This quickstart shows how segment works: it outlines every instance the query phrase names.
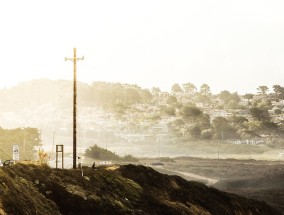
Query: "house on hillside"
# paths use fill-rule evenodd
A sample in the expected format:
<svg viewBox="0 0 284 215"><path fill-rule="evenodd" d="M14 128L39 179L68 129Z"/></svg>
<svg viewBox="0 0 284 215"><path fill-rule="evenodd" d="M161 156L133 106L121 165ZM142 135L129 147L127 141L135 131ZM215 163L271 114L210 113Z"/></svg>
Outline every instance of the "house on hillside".
<svg viewBox="0 0 284 215"><path fill-rule="evenodd" d="M239 105L246 106L250 105L249 104L249 100L248 99L244 99L242 98L239 103Z"/></svg>
<svg viewBox="0 0 284 215"><path fill-rule="evenodd" d="M263 138L255 138L251 139L230 139L226 141L233 144L240 144L253 145L264 144L265 142Z"/></svg>
<svg viewBox="0 0 284 215"><path fill-rule="evenodd" d="M232 116L232 114L224 110L215 110L211 111L209 115L210 115L210 121L211 121L218 117L222 117L227 118Z"/></svg>
<svg viewBox="0 0 284 215"><path fill-rule="evenodd" d="M153 136L152 134L115 134L115 136L117 136L123 139L127 140L127 142L132 142L143 141L148 140L154 137Z"/></svg>
<svg viewBox="0 0 284 215"><path fill-rule="evenodd" d="M153 126L152 125L151 132L156 133L167 133L169 132L168 123L170 123L165 120L161 120L161 121Z"/></svg>

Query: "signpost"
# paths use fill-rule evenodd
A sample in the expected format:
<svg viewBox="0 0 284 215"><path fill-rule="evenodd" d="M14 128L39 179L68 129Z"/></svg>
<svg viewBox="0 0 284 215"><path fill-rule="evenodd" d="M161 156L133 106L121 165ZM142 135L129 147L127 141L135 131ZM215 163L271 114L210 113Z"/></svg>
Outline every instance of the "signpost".
<svg viewBox="0 0 284 215"><path fill-rule="evenodd" d="M20 159L19 150L19 145L15 144L14 146L13 144L13 151L12 149L13 155L13 160L19 160Z"/></svg>
<svg viewBox="0 0 284 215"><path fill-rule="evenodd" d="M58 167L58 161L59 163L58 157L58 153L62 152L60 153L62 153L61 163L62 161L62 169L64 169L64 155L63 157L64 151L64 146L62 145L56 145L56 170Z"/></svg>

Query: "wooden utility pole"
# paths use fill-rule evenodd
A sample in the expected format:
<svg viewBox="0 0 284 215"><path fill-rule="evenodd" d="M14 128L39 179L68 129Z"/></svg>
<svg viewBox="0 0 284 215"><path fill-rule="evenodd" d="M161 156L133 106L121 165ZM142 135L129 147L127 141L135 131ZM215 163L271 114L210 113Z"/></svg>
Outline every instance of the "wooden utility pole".
<svg viewBox="0 0 284 215"><path fill-rule="evenodd" d="M73 91L73 169L76 169L76 158L77 154L76 150L77 146L77 132L76 121L77 115L76 117L77 109L77 76L76 65L77 61L82 60L84 60L84 57L80 58L77 58L76 55L76 48L74 48L74 57L72 58L65 58L65 61L70 60L74 63L74 74Z"/></svg>

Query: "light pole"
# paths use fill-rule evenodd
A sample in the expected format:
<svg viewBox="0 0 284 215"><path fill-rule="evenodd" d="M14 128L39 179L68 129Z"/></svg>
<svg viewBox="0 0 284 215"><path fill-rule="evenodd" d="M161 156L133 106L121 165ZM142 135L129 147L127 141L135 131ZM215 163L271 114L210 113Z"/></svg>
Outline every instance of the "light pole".
<svg viewBox="0 0 284 215"><path fill-rule="evenodd" d="M74 53L74 57L72 58L65 58L65 61L69 60L73 62L74 64L74 73L73 90L73 169L76 169L77 149L76 151L77 145L77 132L76 121L77 115L76 117L77 111L77 76L76 65L77 61L82 60L84 60L84 57L80 58L77 58L76 55L76 48L73 49Z"/></svg>

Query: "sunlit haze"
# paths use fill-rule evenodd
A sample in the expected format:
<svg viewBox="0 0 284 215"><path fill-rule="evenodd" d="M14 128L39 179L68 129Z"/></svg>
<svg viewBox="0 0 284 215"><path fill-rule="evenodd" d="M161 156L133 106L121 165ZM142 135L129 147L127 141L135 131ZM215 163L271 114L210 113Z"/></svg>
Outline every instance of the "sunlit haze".
<svg viewBox="0 0 284 215"><path fill-rule="evenodd" d="M163 90L169 90L174 83L182 84L188 82L194 83L198 87L204 83L208 84L213 92L217 93L223 90L236 91L240 93L255 92L258 85L266 85L271 88L275 84L282 84L284 79L284 1L249 0L231 1L226 0L174 1L159 0L143 1L73 1L67 0L53 1L20 0L16 1L1 1L0 6L1 31L0 52L2 76L0 80L0 87L9 87L28 80L42 78L72 80L72 63L63 61L65 57L72 57L74 47L78 48L77 57L85 56L85 60L78 63L78 80L89 83L96 81L119 82L135 84L146 88L159 87Z"/></svg>

